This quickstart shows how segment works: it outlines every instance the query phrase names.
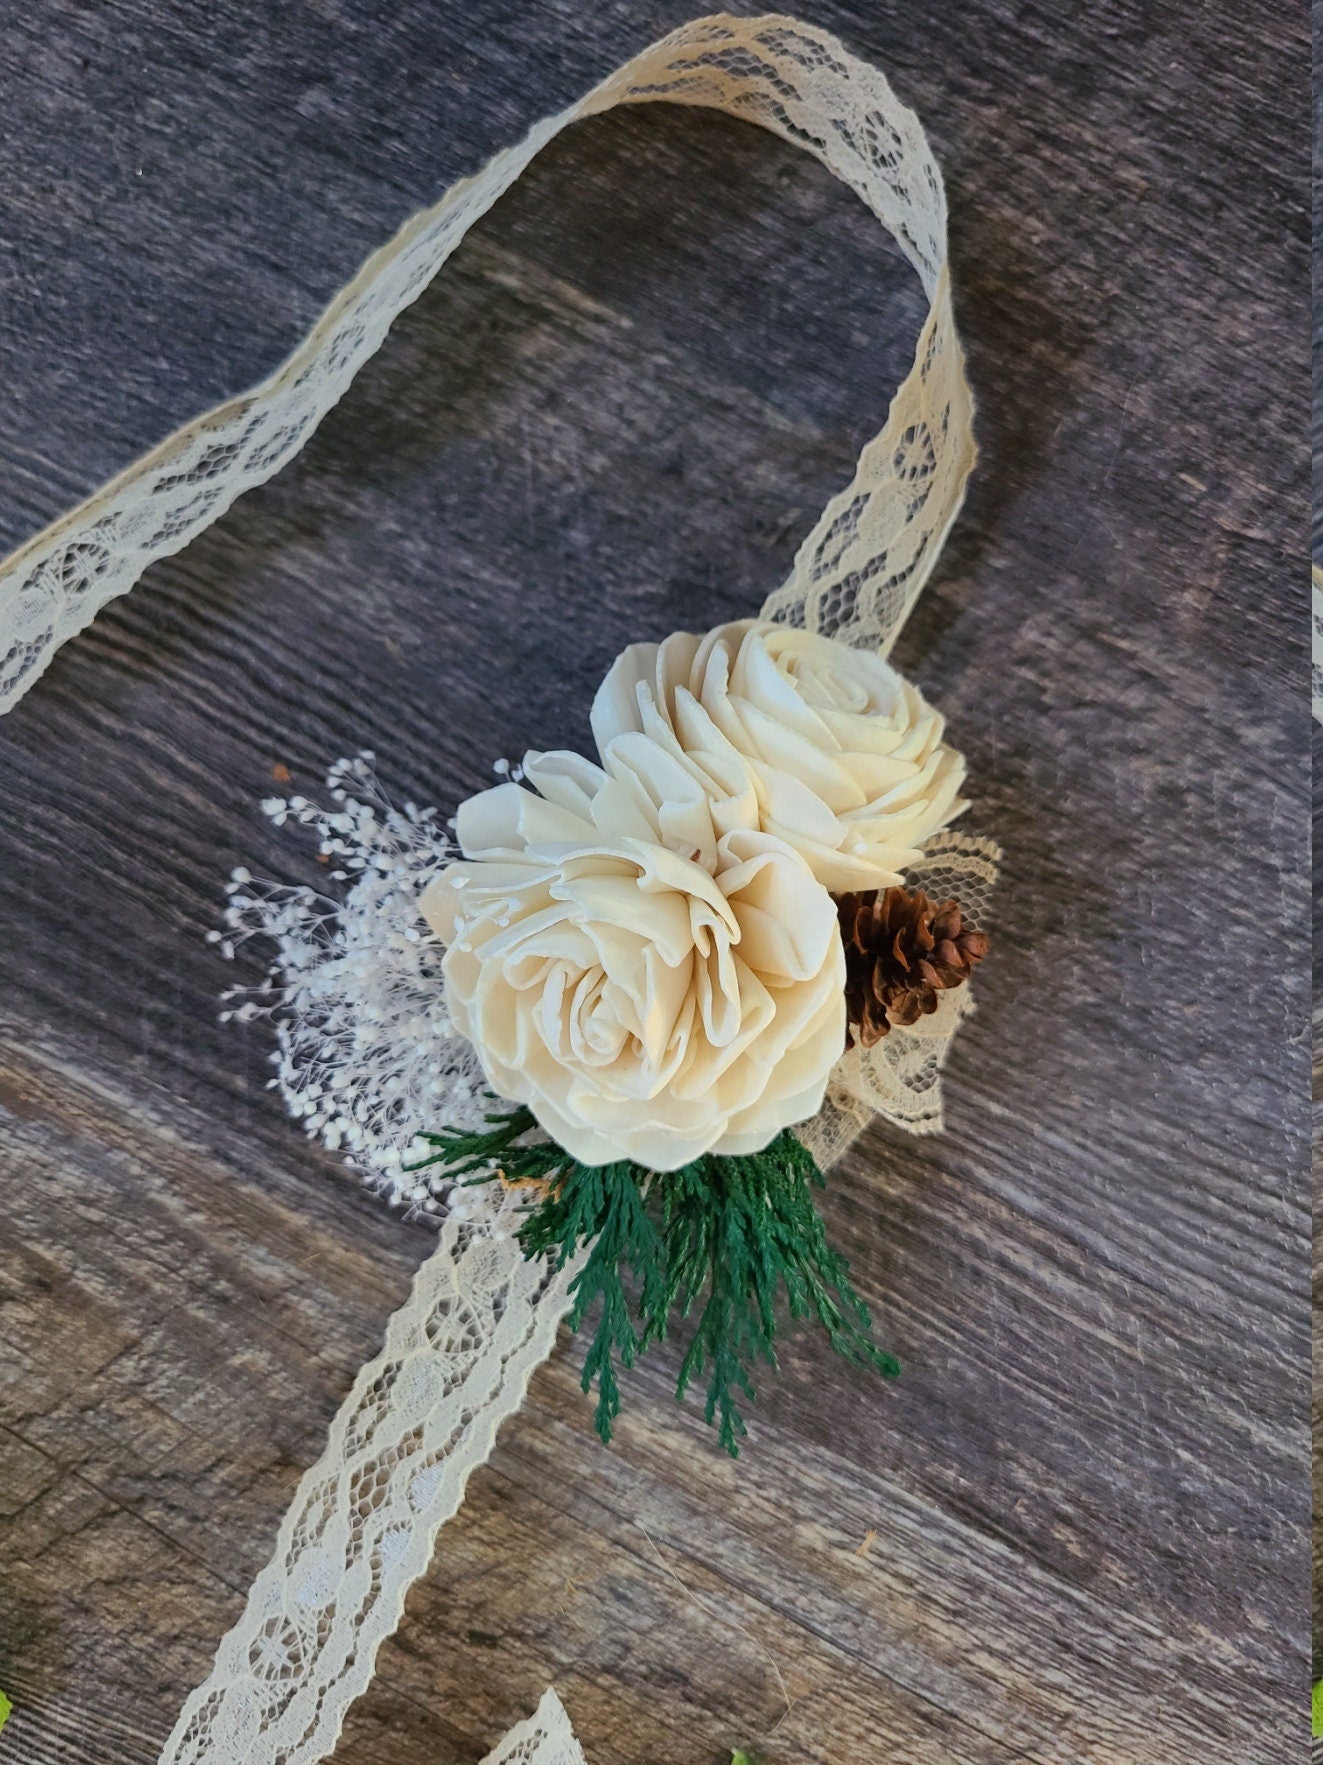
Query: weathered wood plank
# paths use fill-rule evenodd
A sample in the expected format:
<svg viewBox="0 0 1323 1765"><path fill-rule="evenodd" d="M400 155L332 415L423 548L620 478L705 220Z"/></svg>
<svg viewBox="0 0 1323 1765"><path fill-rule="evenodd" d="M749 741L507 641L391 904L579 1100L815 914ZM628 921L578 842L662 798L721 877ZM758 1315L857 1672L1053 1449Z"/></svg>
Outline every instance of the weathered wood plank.
<svg viewBox="0 0 1323 1765"><path fill-rule="evenodd" d="M1072 17L980 0L885 18L859 4L802 7L887 67L928 123L949 174L959 306L979 397L983 461L970 507L903 641L900 660L947 709L1007 858L998 947L955 1064L949 1135L922 1145L876 1130L832 1181L828 1212L906 1376L881 1392L796 1334L737 1469L667 1397L672 1359L638 1371L617 1449L595 1445L569 1344L543 1372L455 1523L337 1757L367 1765L475 1758L555 1679L593 1760L691 1765L753 1740L774 1760L1268 1762L1295 1756L1304 1672L1306 1383L1303 597L1292 522L1304 520L1304 48L1300 20L1280 3L1245 21L1223 0L1152 10L1117 0ZM295 1137L264 1085L264 1040L214 1022L224 971L202 940L232 862L289 875L304 859L253 812L279 762L307 789L330 757L369 744L391 789L449 806L525 745L582 741L588 694L621 642L755 607L874 428L910 351L922 304L903 264L820 168L751 128L659 108L584 125L550 149L410 314L300 460L98 621L0 728L0 1166L0 1681L17 1696L16 1757L114 1765L151 1756L262 1563L292 1487L428 1243ZM435 191L682 14L677 8L264 6L0 4L7 172L0 198L0 545L16 542L182 419L270 369L364 254Z"/></svg>

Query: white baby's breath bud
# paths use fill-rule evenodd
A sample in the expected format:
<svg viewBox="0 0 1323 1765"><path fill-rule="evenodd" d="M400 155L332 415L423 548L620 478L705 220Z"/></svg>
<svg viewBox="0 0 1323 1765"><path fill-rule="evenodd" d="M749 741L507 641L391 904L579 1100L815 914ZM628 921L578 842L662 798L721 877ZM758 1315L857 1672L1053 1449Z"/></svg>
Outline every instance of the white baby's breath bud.
<svg viewBox="0 0 1323 1765"><path fill-rule="evenodd" d="M279 826L292 817L312 830L321 849L338 862L321 880L349 886L342 902L305 883L289 887L254 882L246 866L235 867L227 891L226 930L206 934L224 954L257 933L271 940L275 951L268 971L253 987L233 989L225 1002L225 1022L271 1017L278 1044L269 1057L274 1076L266 1080L310 1137L348 1156L367 1180L395 1201L445 1211L454 1185L440 1166L406 1176L401 1153L417 1130L443 1124L478 1127L488 1106L472 1051L459 1037L447 1012L436 941L420 923L417 902L423 884L454 852L434 809L394 809L380 792L369 759L338 760L327 775L333 810L326 813L305 797L264 799L262 810Z"/></svg>

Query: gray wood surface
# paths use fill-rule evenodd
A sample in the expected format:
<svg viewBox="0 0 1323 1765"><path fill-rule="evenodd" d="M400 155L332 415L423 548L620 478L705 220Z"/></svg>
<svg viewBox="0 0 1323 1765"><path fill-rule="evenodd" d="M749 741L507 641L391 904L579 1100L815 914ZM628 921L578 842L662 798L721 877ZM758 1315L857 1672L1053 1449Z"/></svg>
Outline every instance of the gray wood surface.
<svg viewBox="0 0 1323 1765"><path fill-rule="evenodd" d="M802 3L883 67L928 125L949 177L958 306L980 403L981 466L969 506L898 651L969 753L981 826L1007 848L996 949L953 1066L944 1138L871 1131L831 1182L828 1219L906 1372L883 1390L794 1333L737 1467L671 1398L668 1354L631 1378L618 1446L597 1446L567 1341L471 1489L336 1755L350 1765L468 1765L555 1681L594 1765L717 1765L752 1744L773 1764L1260 1764L1299 1756L1307 1676L1307 1058L1304 622L1307 34L1294 5L1101 0L1095 5ZM150 1759L235 1615L301 1470L429 1243L295 1134L265 1087L265 1037L215 1023L224 970L205 941L229 866L298 875L305 855L256 816L277 765L310 790L328 759L370 745L391 790L448 806L486 780L491 757L584 739L588 694L621 643L753 608L875 428L911 350L922 301L898 256L823 169L753 128L657 107L580 126L542 157L417 306L298 461L73 642L0 730L0 1679L18 1705L0 1760L125 1765ZM271 369L364 255L437 190L687 13L679 4L444 0L431 4L0 0L0 550L20 541L187 416Z"/></svg>
<svg viewBox="0 0 1323 1765"><path fill-rule="evenodd" d="M1316 721L1311 733L1313 784L1312 825L1312 932L1313 947L1312 1100L1313 1112L1312 1156L1314 1229L1311 1258L1312 1344L1311 1467L1313 1489L1323 1488L1323 1234L1318 1228L1323 1187L1323 728ZM1311 1613L1312 1617L1311 1684L1323 1679L1323 1521L1316 1503L1312 1531ZM1323 1765L1323 1735L1314 1735L1311 1747L1312 1765ZM1314 561L1322 562L1316 526L1314 541ZM1319 458L1315 415L1315 459ZM1315 349L1317 345L1318 319L1315 315Z"/></svg>
<svg viewBox="0 0 1323 1765"><path fill-rule="evenodd" d="M1312 1323L1313 1327L1312 1480L1315 1490L1323 1488L1323 1235L1317 1228L1323 1191L1323 728L1316 719L1312 726L1312 843L1313 1069L1312 1073L1314 1242L1311 1264ZM1311 453L1314 475L1311 533L1313 567L1323 567L1323 497L1319 493L1319 472L1323 455L1323 304L1315 300L1312 313L1312 366ZM1323 275L1323 58L1313 59L1313 193L1312 216L1313 284L1318 289ZM1323 1513L1315 1511L1312 1544L1312 1642L1311 1683L1323 1678ZM1316 42L1323 28L1323 0L1312 0L1311 17ZM1311 1750L1312 1765L1323 1765L1323 1735L1314 1735Z"/></svg>

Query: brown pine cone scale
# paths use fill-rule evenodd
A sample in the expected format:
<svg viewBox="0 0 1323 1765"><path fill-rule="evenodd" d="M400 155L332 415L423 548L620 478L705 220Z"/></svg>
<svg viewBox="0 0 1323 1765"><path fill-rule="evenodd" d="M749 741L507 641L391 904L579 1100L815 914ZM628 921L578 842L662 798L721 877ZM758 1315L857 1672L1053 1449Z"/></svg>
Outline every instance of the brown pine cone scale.
<svg viewBox="0 0 1323 1765"><path fill-rule="evenodd" d="M894 1026L909 1027L938 1008L938 993L962 985L989 948L987 934L966 925L957 900L933 902L924 891L892 887L835 896L846 961L847 1049L858 1041L865 1049L874 1046Z"/></svg>

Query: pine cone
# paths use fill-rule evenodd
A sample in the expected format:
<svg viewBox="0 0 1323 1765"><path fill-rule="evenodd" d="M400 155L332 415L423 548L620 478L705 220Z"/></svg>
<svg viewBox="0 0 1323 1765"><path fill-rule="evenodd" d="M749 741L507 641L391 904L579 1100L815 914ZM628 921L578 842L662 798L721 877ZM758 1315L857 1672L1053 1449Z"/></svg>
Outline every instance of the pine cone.
<svg viewBox="0 0 1323 1765"><path fill-rule="evenodd" d="M939 992L961 985L989 948L986 934L965 926L959 903L951 899L934 904L924 892L894 887L835 896L846 959L847 1049L857 1041L869 1049L895 1026L909 1026L937 1009Z"/></svg>

